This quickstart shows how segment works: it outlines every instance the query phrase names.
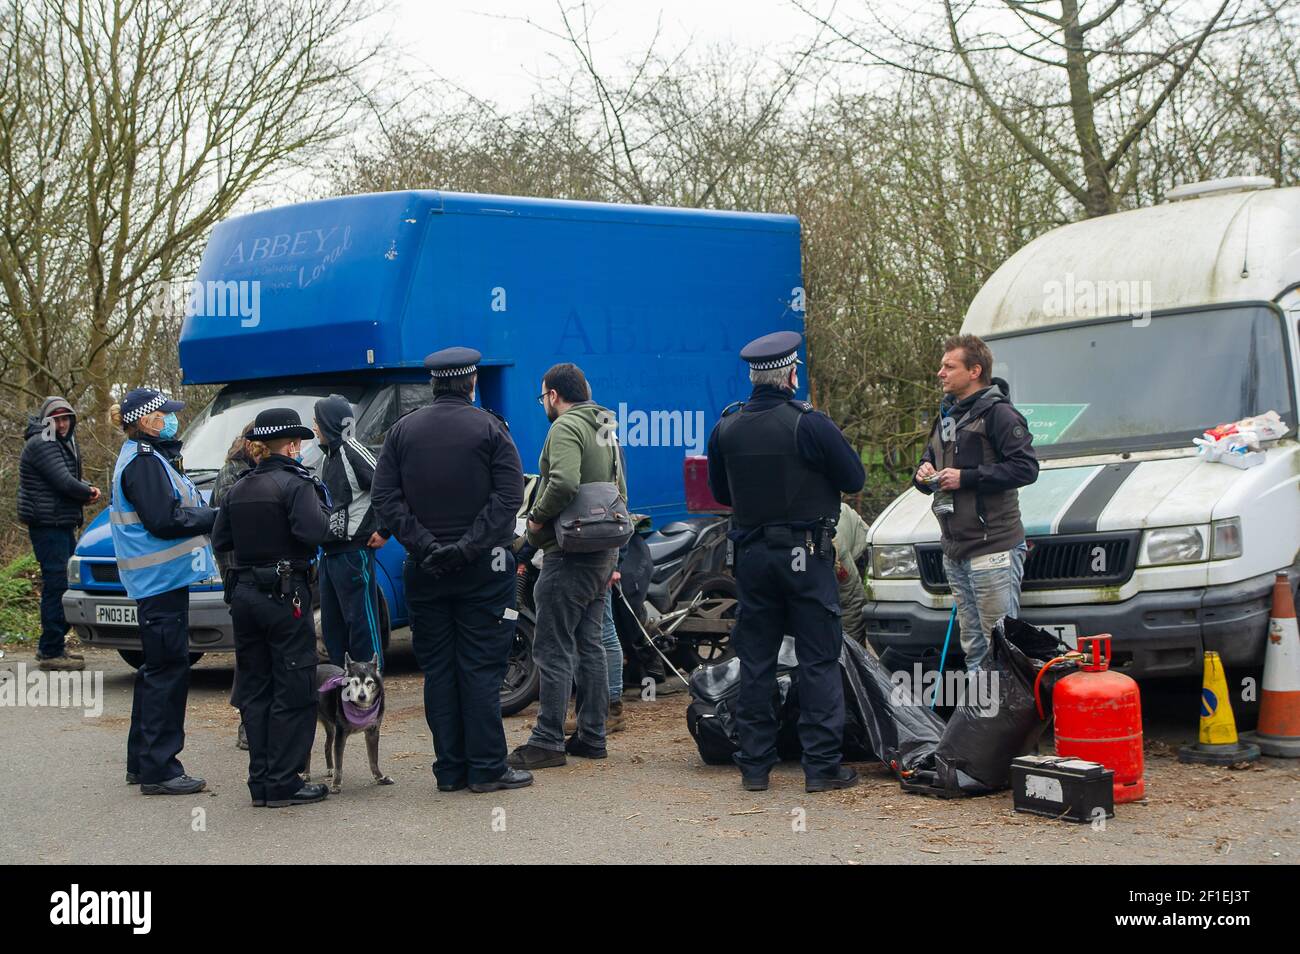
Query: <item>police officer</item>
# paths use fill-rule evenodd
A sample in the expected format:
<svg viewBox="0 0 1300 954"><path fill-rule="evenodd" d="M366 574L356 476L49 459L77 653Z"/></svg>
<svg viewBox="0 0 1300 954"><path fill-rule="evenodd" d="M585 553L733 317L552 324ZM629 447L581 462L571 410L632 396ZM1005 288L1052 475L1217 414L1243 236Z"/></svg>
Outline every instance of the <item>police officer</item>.
<svg viewBox="0 0 1300 954"><path fill-rule="evenodd" d="M866 478L861 460L829 417L796 399L800 334L780 331L754 340L741 351L754 387L748 401L729 405L711 435L708 448L708 481L716 499L733 507L734 562L740 606L732 637L742 666L736 719L741 747L736 757L745 790L766 790L770 768L777 762L775 705L777 656L785 632L795 636L800 675L800 737L808 793L856 785L857 773L841 764L844 701L838 663L841 635L833 539L842 494L860 491Z"/></svg>
<svg viewBox="0 0 1300 954"><path fill-rule="evenodd" d="M515 560L510 547L524 490L520 457L502 418L473 404L480 352L458 346L433 353L424 361L432 376L433 404L406 415L389 431L374 476L370 493L381 523L393 531L408 553L404 574L406 599L412 618L412 646L425 678L425 709L435 748L434 772L439 790L487 792L530 785L532 774L506 766L506 745L499 700L515 626Z"/></svg>
<svg viewBox="0 0 1300 954"><path fill-rule="evenodd" d="M225 582L234 628L236 655L236 701L246 728L250 759L248 785L254 806L281 807L322 801L327 795L326 784L304 783L298 773L308 758L315 734L317 700L316 673L316 642L311 604L311 572L318 545L329 537L328 495L300 462L301 442L314 436L292 408L273 408L260 411L247 437L268 452L226 492L213 533L213 547L219 552L234 551Z"/></svg>
<svg viewBox="0 0 1300 954"><path fill-rule="evenodd" d="M140 785L142 794L192 794L206 787L202 778L188 776L177 756L184 744L184 722L189 682L188 586L215 574L215 561L206 535L212 530L216 512L206 506L181 465L176 413L185 405L149 388L137 388L111 409L112 421L127 433L113 471L110 525L120 578L129 596L135 600L144 662L137 670L127 750L127 783Z"/></svg>

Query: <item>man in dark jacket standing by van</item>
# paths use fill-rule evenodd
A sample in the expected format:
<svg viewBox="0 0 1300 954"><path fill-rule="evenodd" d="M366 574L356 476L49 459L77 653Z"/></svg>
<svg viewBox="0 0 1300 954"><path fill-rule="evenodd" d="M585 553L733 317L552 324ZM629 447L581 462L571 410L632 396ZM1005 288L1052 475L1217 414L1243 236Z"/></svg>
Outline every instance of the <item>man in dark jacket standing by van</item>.
<svg viewBox="0 0 1300 954"><path fill-rule="evenodd" d="M527 522L527 541L545 552L542 569L533 592L538 614L533 652L541 675L539 709L529 741L511 752L510 765L529 770L566 764L566 754L599 759L607 756L605 737L609 698L607 662L602 636L606 591L617 564L618 548L582 553L561 551L556 538L554 522L577 496L581 484L615 481L625 501L627 492L616 437L616 421L612 412L591 401L591 390L583 371L574 364L553 365L544 375L539 400L552 423L539 460L540 487ZM564 719L576 676L579 703L576 731L567 741L564 735Z"/></svg>
<svg viewBox="0 0 1300 954"><path fill-rule="evenodd" d="M936 495L932 507L940 524L944 570L956 603L962 645L968 671L979 671L988 650L993 627L1003 616L1018 616L1026 543L1018 505L1017 488L1035 482L1039 471L1026 419L1011 405L1006 382L992 377L993 357L987 345L975 335L960 335L946 340L939 376L945 395L913 484L922 492Z"/></svg>
<svg viewBox="0 0 1300 954"><path fill-rule="evenodd" d="M424 362L432 376L433 404L402 417L388 433L373 480L373 503L384 525L392 529L408 554L403 576L416 659L425 676L425 712L437 756L433 767L439 791L452 792L468 788L477 794L531 785L532 775L508 766L506 740L501 719L500 692L507 670L515 626L515 560L510 546L523 496L522 466L507 425L498 415L474 404L481 354L472 348L450 347L429 355Z"/></svg>
<svg viewBox="0 0 1300 954"><path fill-rule="evenodd" d="M372 552L383 546L390 533L380 528L371 503L371 488L376 462L370 451L354 439L354 411L347 398L334 394L315 403L315 429L323 455L316 472L330 494L330 540L323 545L319 574L322 636L332 664L343 667L345 653L355 660L376 659L383 668L376 562Z"/></svg>
<svg viewBox="0 0 1300 954"><path fill-rule="evenodd" d="M34 552L42 573L41 617L42 627L37 654L41 670L81 670L85 664L80 656L66 652L65 639L69 627L62 608L62 597L68 586L67 565L75 547L76 531L83 521L83 505L99 500L100 490L82 479L81 455L75 439L76 413L64 397L46 397L37 415L30 418L19 467L18 518L27 525Z"/></svg>

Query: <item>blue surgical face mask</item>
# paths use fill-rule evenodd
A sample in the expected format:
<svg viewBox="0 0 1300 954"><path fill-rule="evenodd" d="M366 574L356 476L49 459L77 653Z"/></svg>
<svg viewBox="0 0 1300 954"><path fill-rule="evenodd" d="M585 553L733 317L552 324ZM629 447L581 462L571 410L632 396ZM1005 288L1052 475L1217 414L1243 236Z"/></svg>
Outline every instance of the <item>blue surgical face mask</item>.
<svg viewBox="0 0 1300 954"><path fill-rule="evenodd" d="M167 413L164 417L164 422L158 436L164 440L168 440L172 438L177 434L178 428L178 420L175 413Z"/></svg>

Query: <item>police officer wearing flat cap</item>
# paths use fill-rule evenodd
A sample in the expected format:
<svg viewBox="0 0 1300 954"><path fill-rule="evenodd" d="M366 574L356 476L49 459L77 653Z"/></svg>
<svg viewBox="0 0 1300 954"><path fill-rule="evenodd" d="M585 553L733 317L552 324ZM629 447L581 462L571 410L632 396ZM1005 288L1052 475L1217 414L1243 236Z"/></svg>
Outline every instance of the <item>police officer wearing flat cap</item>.
<svg viewBox="0 0 1300 954"><path fill-rule="evenodd" d="M282 807L320 801L328 795L325 784L303 783L298 773L307 761L315 734L317 704L316 641L311 604L311 575L318 546L329 538L328 494L299 461L302 442L315 436L291 408L273 408L260 411L247 435L250 441L266 446L267 453L226 492L213 534L213 545L218 552L234 551L225 582L234 628L236 655L236 703L245 724L249 748L248 784L254 806Z"/></svg>
<svg viewBox="0 0 1300 954"><path fill-rule="evenodd" d="M456 346L433 353L424 361L432 376L433 403L401 418L388 433L372 481L372 502L382 524L394 532L408 553L404 576L406 599L411 614L413 651L425 676L425 709L435 748L434 772L439 790L487 792L530 785L532 774L506 766L506 742L500 713L500 690L506 671L515 625L515 562L511 547L524 489L520 457L502 418L473 404L481 353Z"/></svg>
<svg viewBox="0 0 1300 954"><path fill-rule="evenodd" d="M716 499L733 507L734 570L741 603L732 637L742 668L736 718L741 750L736 756L746 790L765 790L777 757L776 668L783 635L794 635L800 671L800 737L807 792L849 787L857 782L856 773L841 764L844 701L838 663L841 635L833 539L842 494L860 491L866 478L861 460L829 417L794 397L798 384L800 334L779 331L757 339L741 350L754 388L748 400L727 406L707 445L709 484Z"/></svg>
<svg viewBox="0 0 1300 954"><path fill-rule="evenodd" d="M110 525L120 578L129 596L135 600L144 663L137 669L127 751L127 783L140 785L142 794L192 794L205 788L204 779L187 775L178 757L184 745L184 722L189 682L189 585L214 575L216 564L207 539L217 513L206 506L182 467L176 412L185 406L154 389L135 388L111 409L112 419L127 434L113 470Z"/></svg>

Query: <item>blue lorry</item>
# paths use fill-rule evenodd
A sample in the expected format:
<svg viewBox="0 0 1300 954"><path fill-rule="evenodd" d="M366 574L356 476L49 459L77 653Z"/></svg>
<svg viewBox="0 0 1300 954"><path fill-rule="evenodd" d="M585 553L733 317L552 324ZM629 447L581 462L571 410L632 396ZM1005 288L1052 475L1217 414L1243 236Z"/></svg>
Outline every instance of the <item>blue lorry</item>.
<svg viewBox="0 0 1300 954"><path fill-rule="evenodd" d="M804 328L799 223L795 217L422 191L408 191L334 198L272 209L226 220L214 228L187 299L178 353L186 385L224 385L184 432L184 466L206 494L237 434L265 407L291 405L309 422L317 399L337 392L356 407L355 438L377 450L398 417L432 401L424 355L450 345L480 349L479 401L507 419L527 471L536 460L549 425L537 401L542 375L554 363L571 360L585 369L597 401L617 412L627 459L630 507L660 525L686 516L683 458L703 453L708 433L724 405L749 393L746 368L736 355L746 341L766 332ZM71 562L64 611L84 643L117 649L134 666L141 662L134 606L120 585L105 511L85 529ZM191 586L190 654L233 651L233 636L217 576ZM401 569L405 553L394 539L378 552L384 638L407 623ZM313 440L304 450L309 467L320 459Z"/></svg>

